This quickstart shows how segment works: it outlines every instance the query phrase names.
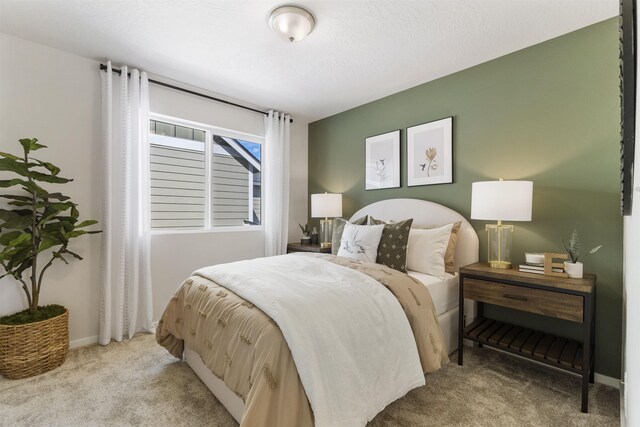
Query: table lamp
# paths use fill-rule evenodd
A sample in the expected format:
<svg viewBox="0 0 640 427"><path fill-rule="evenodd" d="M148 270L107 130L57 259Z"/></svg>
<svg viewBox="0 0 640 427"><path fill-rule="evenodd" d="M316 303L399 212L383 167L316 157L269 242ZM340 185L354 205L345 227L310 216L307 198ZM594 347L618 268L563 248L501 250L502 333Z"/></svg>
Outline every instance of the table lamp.
<svg viewBox="0 0 640 427"><path fill-rule="evenodd" d="M511 268L510 251L513 225L503 225L501 221L531 221L532 207L533 181L505 181L492 181L476 182L472 184L471 219L484 220L497 220L497 224L486 224L486 230L488 234L488 263L490 267L504 269Z"/></svg>
<svg viewBox="0 0 640 427"><path fill-rule="evenodd" d="M311 194L311 216L314 218L325 218L320 221L321 230L319 238L320 238L320 244L322 248L327 248L331 247L333 219L328 219L342 216L342 194L322 193L320 194Z"/></svg>

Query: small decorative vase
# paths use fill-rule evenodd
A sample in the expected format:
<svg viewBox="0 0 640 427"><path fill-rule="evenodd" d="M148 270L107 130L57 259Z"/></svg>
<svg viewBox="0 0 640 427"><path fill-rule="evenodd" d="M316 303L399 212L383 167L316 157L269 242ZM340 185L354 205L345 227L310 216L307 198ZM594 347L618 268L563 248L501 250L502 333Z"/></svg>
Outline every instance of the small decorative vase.
<svg viewBox="0 0 640 427"><path fill-rule="evenodd" d="M574 263L572 262L565 261L564 264L564 269L570 278L582 278L583 276L583 263L579 262Z"/></svg>
<svg viewBox="0 0 640 427"><path fill-rule="evenodd" d="M301 244L310 244L311 242L311 237L307 236L303 236L303 238L301 240Z"/></svg>

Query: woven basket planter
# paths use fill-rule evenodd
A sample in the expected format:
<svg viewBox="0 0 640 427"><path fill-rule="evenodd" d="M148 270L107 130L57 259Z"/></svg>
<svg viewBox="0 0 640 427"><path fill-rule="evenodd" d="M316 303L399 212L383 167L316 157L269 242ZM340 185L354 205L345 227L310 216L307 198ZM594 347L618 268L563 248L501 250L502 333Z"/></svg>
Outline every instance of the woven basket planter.
<svg viewBox="0 0 640 427"><path fill-rule="evenodd" d="M0 325L0 375L9 379L19 379L34 376L52 370L59 366L65 361L69 347L68 321L69 313L67 309L63 314L43 321L21 325Z"/></svg>

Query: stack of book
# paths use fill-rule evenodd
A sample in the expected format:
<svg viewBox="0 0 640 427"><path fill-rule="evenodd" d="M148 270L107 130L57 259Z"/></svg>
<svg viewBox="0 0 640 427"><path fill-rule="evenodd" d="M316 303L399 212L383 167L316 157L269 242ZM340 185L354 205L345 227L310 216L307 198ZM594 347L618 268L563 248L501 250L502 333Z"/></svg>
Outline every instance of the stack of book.
<svg viewBox="0 0 640 427"><path fill-rule="evenodd" d="M544 274L544 263L524 263L519 265L519 271L524 272L538 274ZM564 268L553 268L552 271L558 273L564 272Z"/></svg>

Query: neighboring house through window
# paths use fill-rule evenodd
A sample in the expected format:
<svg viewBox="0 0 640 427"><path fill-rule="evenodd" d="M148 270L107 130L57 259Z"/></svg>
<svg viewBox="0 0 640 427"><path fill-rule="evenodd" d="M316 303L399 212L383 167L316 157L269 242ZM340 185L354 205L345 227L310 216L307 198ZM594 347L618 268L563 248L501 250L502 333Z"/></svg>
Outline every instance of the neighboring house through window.
<svg viewBox="0 0 640 427"><path fill-rule="evenodd" d="M151 228L156 230L167 229L210 229L220 227L236 227L259 226L261 222L261 182L262 138L173 118L153 115L150 122L151 218Z"/></svg>

